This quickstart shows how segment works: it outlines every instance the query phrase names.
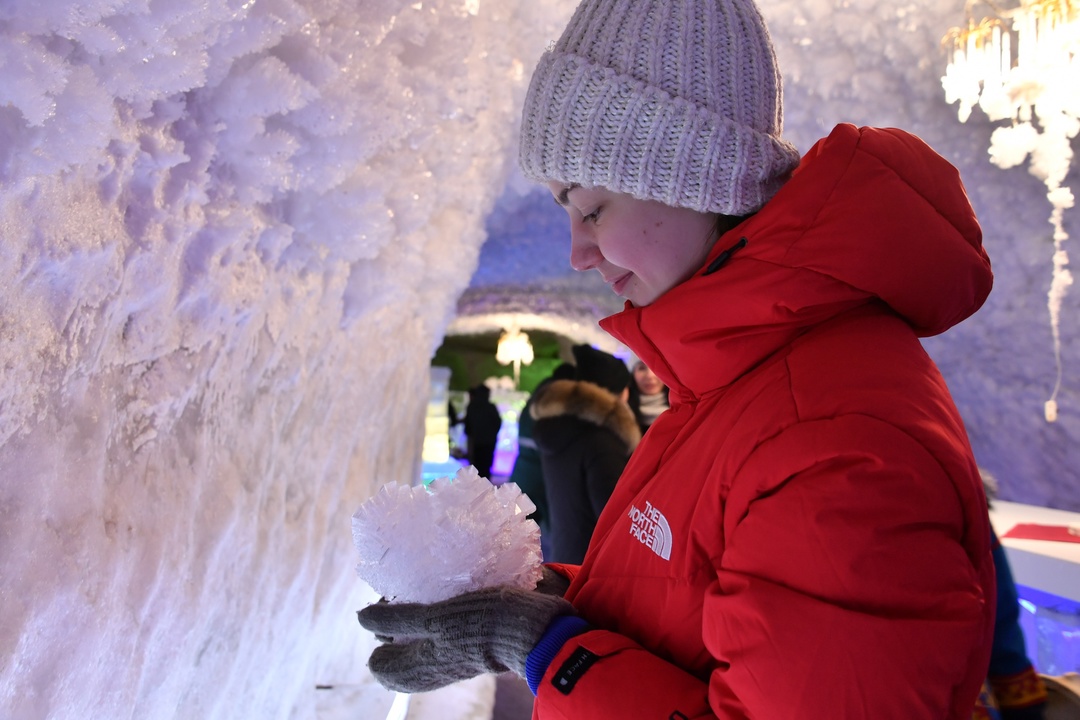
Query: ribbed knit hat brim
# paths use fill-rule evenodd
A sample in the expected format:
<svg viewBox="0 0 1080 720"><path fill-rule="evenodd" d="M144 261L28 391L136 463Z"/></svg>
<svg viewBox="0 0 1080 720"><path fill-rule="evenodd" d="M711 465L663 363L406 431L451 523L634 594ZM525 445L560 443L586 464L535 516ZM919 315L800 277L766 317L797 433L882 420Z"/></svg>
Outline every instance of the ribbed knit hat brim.
<svg viewBox="0 0 1080 720"><path fill-rule="evenodd" d="M698 211L740 216L758 210L777 191L800 159L797 150L781 138L782 108L780 81L769 37L755 6L747 0L690 0L584 0L554 48L543 54L533 75L523 111L520 151L521 168L529 179L603 188ZM620 30L638 33L628 39L617 36ZM714 43L703 51L694 44ZM673 44L685 51L666 51Z"/></svg>

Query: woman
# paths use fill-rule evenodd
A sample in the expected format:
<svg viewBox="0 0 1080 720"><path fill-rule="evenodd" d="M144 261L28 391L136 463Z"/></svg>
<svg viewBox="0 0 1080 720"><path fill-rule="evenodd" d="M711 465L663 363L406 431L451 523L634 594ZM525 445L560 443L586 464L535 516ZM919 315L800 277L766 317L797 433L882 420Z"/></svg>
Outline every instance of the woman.
<svg viewBox="0 0 1080 720"><path fill-rule="evenodd" d="M985 499L960 415L919 337L943 332L979 309L993 280L976 221L956 170L913 135L842 124L802 157L782 137L781 83L764 20L750 0L585 0L532 76L523 116L521 159L526 176L545 183L570 218L572 266L595 271L627 302L624 311L600 322L669 385L671 403L636 449L603 513L583 564L550 568L570 584L560 598L555 575L535 591L488 589L429 606L373 606L360 613L363 626L399 641L375 649L368 666L382 683L402 690L429 689L476 673L511 668L526 678L536 693L534 718L969 718L987 669L994 616L994 582ZM422 626L424 638L405 637Z"/></svg>
<svg viewBox="0 0 1080 720"><path fill-rule="evenodd" d="M661 413L669 408L668 389L646 364L640 360L635 359L630 363L633 381L629 387L628 404L633 412L640 430L643 435Z"/></svg>

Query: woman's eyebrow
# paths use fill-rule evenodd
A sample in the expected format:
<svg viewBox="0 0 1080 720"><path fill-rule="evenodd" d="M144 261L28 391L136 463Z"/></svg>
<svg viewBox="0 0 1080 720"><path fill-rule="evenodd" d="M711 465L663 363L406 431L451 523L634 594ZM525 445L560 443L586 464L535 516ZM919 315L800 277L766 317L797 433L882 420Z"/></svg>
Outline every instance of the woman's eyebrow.
<svg viewBox="0 0 1080 720"><path fill-rule="evenodd" d="M560 192L554 199L557 204L564 207L568 204L568 196L569 192L580 187L580 184L576 183L571 183L563 189Z"/></svg>

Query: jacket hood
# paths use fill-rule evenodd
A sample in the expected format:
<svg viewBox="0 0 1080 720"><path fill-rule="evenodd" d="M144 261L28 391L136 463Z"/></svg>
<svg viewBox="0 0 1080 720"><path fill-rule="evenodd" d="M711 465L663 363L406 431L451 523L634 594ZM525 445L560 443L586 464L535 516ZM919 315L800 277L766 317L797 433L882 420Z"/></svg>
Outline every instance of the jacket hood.
<svg viewBox="0 0 1080 720"><path fill-rule="evenodd" d="M703 269L644 308L627 305L624 311L601 321L602 327L633 350L670 387L698 394L725 386L809 328L852 309L874 303L885 304L923 337L938 334L966 319L982 305L993 286L990 262L981 244L981 231L956 169L917 137L896 129L858 128L844 123L806 154L790 180L763 209L718 239L705 266L744 237L747 243L712 274ZM708 353L710 364L704 364L695 349Z"/></svg>
<svg viewBox="0 0 1080 720"><path fill-rule="evenodd" d="M641 440L641 433L633 413L629 406L612 393L591 382L567 380L554 380L537 394L530 408L530 414L538 423L545 419L569 415L584 421L610 430L627 444L629 451L633 451ZM567 444L580 436L575 432L563 439ZM537 430L534 426L534 437Z"/></svg>

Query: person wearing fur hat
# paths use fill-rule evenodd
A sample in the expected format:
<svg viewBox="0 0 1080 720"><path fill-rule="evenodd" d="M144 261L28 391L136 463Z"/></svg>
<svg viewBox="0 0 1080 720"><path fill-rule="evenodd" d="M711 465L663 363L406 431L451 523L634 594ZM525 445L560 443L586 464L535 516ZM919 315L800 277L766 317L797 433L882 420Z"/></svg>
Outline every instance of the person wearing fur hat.
<svg viewBox="0 0 1080 720"><path fill-rule="evenodd" d="M633 414L626 401L631 376L624 363L614 356L586 345L573 346L576 370L574 380L556 380L538 392L530 410L535 422L531 431L539 452L548 506L547 516L551 554L544 559L554 562L579 564L584 558L595 524L641 435Z"/></svg>
<svg viewBox="0 0 1080 720"><path fill-rule="evenodd" d="M900 130L840 125L802 155L782 137L782 81L765 22L752 0L583 0L557 42L541 58L526 92L519 159L526 176L545 185L569 215L572 267L597 272L626 303L623 311L600 322L669 386L671 407L657 418L630 459L596 526L581 565L548 565L545 580L533 592L501 587L422 606L372 606L359 613L363 626L393 641L374 650L368 667L385 686L412 692L507 667L524 676L535 693L534 718L745 718L825 720L844 718L968 720L989 665L996 589L985 498L964 425L940 373L919 342L963 321L983 305L993 278L976 219L956 169L915 136Z"/></svg>

